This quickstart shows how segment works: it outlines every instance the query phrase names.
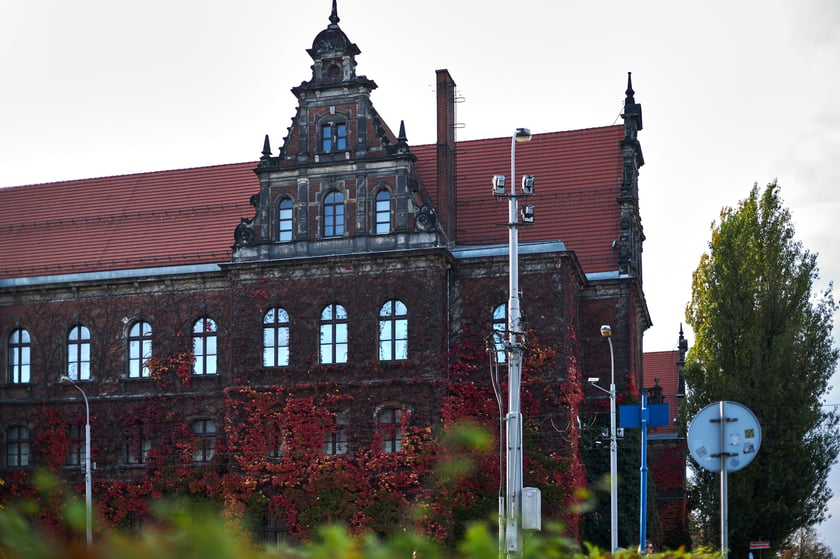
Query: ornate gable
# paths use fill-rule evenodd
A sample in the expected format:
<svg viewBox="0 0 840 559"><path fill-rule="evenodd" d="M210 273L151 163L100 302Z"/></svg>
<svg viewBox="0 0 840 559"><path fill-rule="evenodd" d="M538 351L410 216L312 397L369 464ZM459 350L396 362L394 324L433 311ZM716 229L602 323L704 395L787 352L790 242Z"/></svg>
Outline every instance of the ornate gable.
<svg viewBox="0 0 840 559"><path fill-rule="evenodd" d="M316 36L308 53L313 59L311 79L291 89L300 103L277 156L272 153L269 137L265 137L262 156L255 172L260 177L260 192L250 199L257 211L252 219L243 218L235 233L233 261L249 261L281 258L436 246L439 242L436 215L414 167L415 158L408 145L403 122L396 136L373 107L369 93L378 86L371 79L356 74L356 57L361 51L339 27L336 4L334 0L329 25Z"/></svg>

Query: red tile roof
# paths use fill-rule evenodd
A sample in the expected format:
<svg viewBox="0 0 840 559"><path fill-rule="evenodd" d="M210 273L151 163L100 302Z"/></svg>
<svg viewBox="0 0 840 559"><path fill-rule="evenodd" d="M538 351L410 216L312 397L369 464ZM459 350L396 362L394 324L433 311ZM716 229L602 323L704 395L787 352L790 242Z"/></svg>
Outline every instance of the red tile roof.
<svg viewBox="0 0 840 559"><path fill-rule="evenodd" d="M559 240L576 253L586 273L617 270L618 253L610 245L620 234L619 209L616 199L619 195L622 173L622 155L619 145L625 128L614 126L534 135L531 142L516 145L516 171L518 176L528 174L536 176L535 195L527 202L535 205L535 225L520 228L519 240ZM494 199L491 193L491 177L495 174L509 175L511 137L461 142L457 143L457 244L477 244L507 242L507 228L498 226L508 222L508 203ZM433 197L436 191L436 177L434 161L434 144L411 149L418 157L417 167L424 185Z"/></svg>
<svg viewBox="0 0 840 559"><path fill-rule="evenodd" d="M107 270L229 261L234 229L241 217L254 215L249 203L250 196L259 190L253 163L238 164L70 181L0 189L0 276L5 278Z"/></svg>
<svg viewBox="0 0 840 559"><path fill-rule="evenodd" d="M225 262L230 260L234 229L242 217L254 216L248 199L260 190L253 162L70 181L0 189L0 279L95 271ZM586 273L617 269L617 254L609 245L620 234L617 198L620 186L622 125L600 128L535 135L530 143L517 145L517 174L537 175L536 194L531 200L536 206L536 225L520 228L520 240L560 240L576 253ZM506 243L508 229L496 226L507 223L507 203L492 198L490 175L510 173L510 137L458 142L457 198L458 244ZM436 193L435 145L413 146L420 178L432 197Z"/></svg>
<svg viewBox="0 0 840 559"><path fill-rule="evenodd" d="M643 354L643 387L647 389L653 387L658 379L658 383L662 388L665 401L669 406L669 416L670 423L669 428L658 428L655 432L660 433L677 431L675 420L677 417L679 400L676 395L679 389L679 369L677 364L679 360L679 352L674 350L659 352L647 352Z"/></svg>

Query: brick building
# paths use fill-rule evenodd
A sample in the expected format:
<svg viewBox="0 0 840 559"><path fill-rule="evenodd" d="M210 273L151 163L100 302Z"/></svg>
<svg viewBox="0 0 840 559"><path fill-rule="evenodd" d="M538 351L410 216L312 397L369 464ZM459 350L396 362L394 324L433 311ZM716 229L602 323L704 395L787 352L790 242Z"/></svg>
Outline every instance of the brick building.
<svg viewBox="0 0 840 559"><path fill-rule="evenodd" d="M92 422L95 497L115 523L133 521L106 485L118 482L122 494L157 495L160 488L137 489L171 466L192 482L178 489L189 494L200 483L225 486L224 502L238 500L231 479L260 465L263 481L277 475L298 444L322 456L401 455L409 428L440 427L452 388L453 362L468 349L503 344L508 286L507 203L491 194L490 176L510 169L510 136L462 142L455 141L455 82L446 69L437 71L437 143L410 146L404 122L392 129L370 102L376 83L355 70L360 50L341 29L334 1L330 21L307 50L313 61L311 77L292 89L299 105L276 151L267 135L257 162L0 188L0 358L4 373L0 390L0 478L7 481L5 492L22 487L34 467L47 464L78 485L83 457L82 389L89 401ZM609 370L610 354L598 326L611 324L618 385L642 385L642 336L651 323L642 290L642 230L638 199L638 169L644 163L637 135L642 128L641 111L628 76L622 125L536 135L517 149L517 169L537 177L534 223L519 229L521 308L528 331L555 355L545 370L547 401L560 402L572 390L595 397L579 380ZM542 434L544 448L567 458L576 456L575 398L529 427ZM263 532L289 530L289 522L271 517L292 501L281 487L274 495L263 491ZM304 439L283 427L293 414L317 420L316 439ZM475 370L469 382L490 386L487 370ZM325 416L304 405L309 400L324 408ZM259 439L259 453L245 443Z"/></svg>

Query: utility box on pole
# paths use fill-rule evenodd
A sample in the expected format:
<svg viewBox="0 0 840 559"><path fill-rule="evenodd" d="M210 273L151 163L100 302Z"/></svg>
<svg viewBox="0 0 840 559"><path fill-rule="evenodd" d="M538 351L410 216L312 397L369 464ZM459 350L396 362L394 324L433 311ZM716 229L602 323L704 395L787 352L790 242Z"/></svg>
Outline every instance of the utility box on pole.
<svg viewBox="0 0 840 559"><path fill-rule="evenodd" d="M524 487L522 495L522 528L528 530L541 530L541 493L538 488L530 487Z"/></svg>

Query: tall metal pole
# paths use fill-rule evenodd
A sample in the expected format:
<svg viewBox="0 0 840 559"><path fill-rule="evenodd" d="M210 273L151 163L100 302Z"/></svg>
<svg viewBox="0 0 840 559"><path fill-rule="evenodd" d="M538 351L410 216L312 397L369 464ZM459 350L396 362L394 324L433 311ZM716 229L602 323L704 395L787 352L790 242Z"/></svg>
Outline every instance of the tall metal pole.
<svg viewBox="0 0 840 559"><path fill-rule="evenodd" d="M647 407L647 394L645 390L642 390L641 399L641 455L640 478L640 520L639 541L640 539L639 553L643 555L647 555L646 542L647 537L646 533L647 519L647 474L648 470L647 459L647 442L649 413Z"/></svg>
<svg viewBox="0 0 840 559"><path fill-rule="evenodd" d="M522 433L520 403L522 350L518 335L521 330L521 321L519 303L518 272L518 227L515 163L515 150L517 139L525 137L523 129L517 129L511 140L511 173L509 207L509 291L508 314L508 351L509 355L508 374L507 452L506 459L506 551L509 557L516 557L521 550L521 507L522 485Z"/></svg>
<svg viewBox="0 0 840 559"><path fill-rule="evenodd" d="M90 412L88 399L84 390L78 384L68 377L65 376L61 378L62 382L70 384L76 388L82 394L85 405L86 420L85 425L85 494L86 516L86 540L88 549L92 549L92 493L91 448Z"/></svg>
<svg viewBox="0 0 840 559"><path fill-rule="evenodd" d="M618 501L617 478L617 440L616 417L616 396L615 373L615 363L613 345L611 339L611 327L608 325L602 325L600 330L602 337L606 337L608 341L610 350L611 381L609 389L610 405L610 487L611 499L610 503L611 507L611 552L615 552L618 548Z"/></svg>
<svg viewBox="0 0 840 559"><path fill-rule="evenodd" d="M720 431L720 491L721 513L721 553L723 559L728 559L728 487L727 464L726 460L728 456L726 452L726 424L725 401L719 401Z"/></svg>

